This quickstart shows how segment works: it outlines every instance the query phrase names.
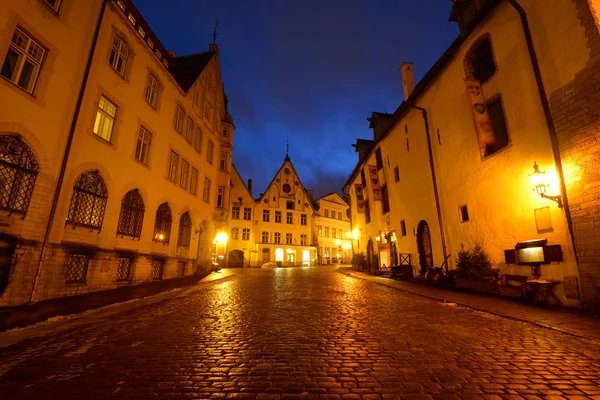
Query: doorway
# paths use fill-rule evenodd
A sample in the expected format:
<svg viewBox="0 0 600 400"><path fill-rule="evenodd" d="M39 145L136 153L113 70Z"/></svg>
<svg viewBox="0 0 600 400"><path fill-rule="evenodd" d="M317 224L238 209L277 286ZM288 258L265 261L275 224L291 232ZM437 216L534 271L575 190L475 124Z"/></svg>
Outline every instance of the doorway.
<svg viewBox="0 0 600 400"><path fill-rule="evenodd" d="M419 260L421 268L420 273L424 274L434 266L432 251L431 239L430 232L427 222L423 220L421 220L418 225L417 230L417 246L419 254Z"/></svg>
<svg viewBox="0 0 600 400"><path fill-rule="evenodd" d="M229 253L229 267L232 268L243 268L244 264L244 252L241 250L231 250Z"/></svg>

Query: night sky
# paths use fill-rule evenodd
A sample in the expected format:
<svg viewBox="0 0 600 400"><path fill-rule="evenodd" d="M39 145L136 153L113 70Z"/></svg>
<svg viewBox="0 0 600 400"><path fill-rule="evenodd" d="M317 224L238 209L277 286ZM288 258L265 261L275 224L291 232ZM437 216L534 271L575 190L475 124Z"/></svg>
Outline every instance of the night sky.
<svg viewBox="0 0 600 400"><path fill-rule="evenodd" d="M172 0L133 0L137 7L166 48L182 55L207 51L215 21L218 17L218 37L222 74L231 114L236 125L233 161L244 179L253 178L253 194L256 198L266 187L284 160L287 138L290 148L289 154L306 188L315 190L315 198L333 191L339 191L359 158L352 145L357 137L372 139L367 119L372 111L393 112L404 99L399 67L403 61L415 62L415 81L421 78L458 35L457 25L447 21L452 4L451 0Z"/></svg>

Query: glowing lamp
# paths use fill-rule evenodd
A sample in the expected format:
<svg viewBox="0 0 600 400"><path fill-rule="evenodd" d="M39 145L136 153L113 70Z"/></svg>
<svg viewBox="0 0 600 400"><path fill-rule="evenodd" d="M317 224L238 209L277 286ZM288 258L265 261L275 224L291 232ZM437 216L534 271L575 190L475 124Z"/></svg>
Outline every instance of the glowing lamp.
<svg viewBox="0 0 600 400"><path fill-rule="evenodd" d="M348 231L347 233L346 231L346 238L351 238L352 237L352 233Z"/></svg>
<svg viewBox="0 0 600 400"><path fill-rule="evenodd" d="M163 241L164 239L164 234L160 234L156 237L159 241Z"/></svg>
<svg viewBox="0 0 600 400"><path fill-rule="evenodd" d="M217 243L226 243L228 240L228 235L224 232L218 232L215 237L214 242Z"/></svg>
<svg viewBox="0 0 600 400"><path fill-rule="evenodd" d="M563 208L562 197L559 195L552 196L546 194L546 189L548 185L546 181L546 171L540 171L539 167L535 161L533 166L534 172L529 176L531 180L532 184L532 189L538 193L541 197L557 202L559 208Z"/></svg>

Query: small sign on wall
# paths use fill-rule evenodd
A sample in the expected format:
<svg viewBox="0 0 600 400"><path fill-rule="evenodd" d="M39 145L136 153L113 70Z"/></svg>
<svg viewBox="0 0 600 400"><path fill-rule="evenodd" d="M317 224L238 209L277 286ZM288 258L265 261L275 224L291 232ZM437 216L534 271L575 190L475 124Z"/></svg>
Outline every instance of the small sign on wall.
<svg viewBox="0 0 600 400"><path fill-rule="evenodd" d="M103 273L108 273L110 270L110 258L103 258L102 260L101 267L100 271Z"/></svg>
<svg viewBox="0 0 600 400"><path fill-rule="evenodd" d="M549 232L553 230L551 218L550 206L546 207L540 208L534 210L536 225L538 233Z"/></svg>

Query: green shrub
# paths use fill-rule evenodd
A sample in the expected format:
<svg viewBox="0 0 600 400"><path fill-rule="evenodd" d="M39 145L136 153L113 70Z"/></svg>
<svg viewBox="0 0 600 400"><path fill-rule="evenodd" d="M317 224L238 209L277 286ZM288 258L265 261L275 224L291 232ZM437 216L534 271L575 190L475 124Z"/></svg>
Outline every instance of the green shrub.
<svg viewBox="0 0 600 400"><path fill-rule="evenodd" d="M455 276L458 278L467 278L476 281L481 281L494 276L491 260L486 252L480 244L476 244L472 249L466 249L464 245L461 242L461 247L457 254L456 262L457 264L457 270Z"/></svg>

